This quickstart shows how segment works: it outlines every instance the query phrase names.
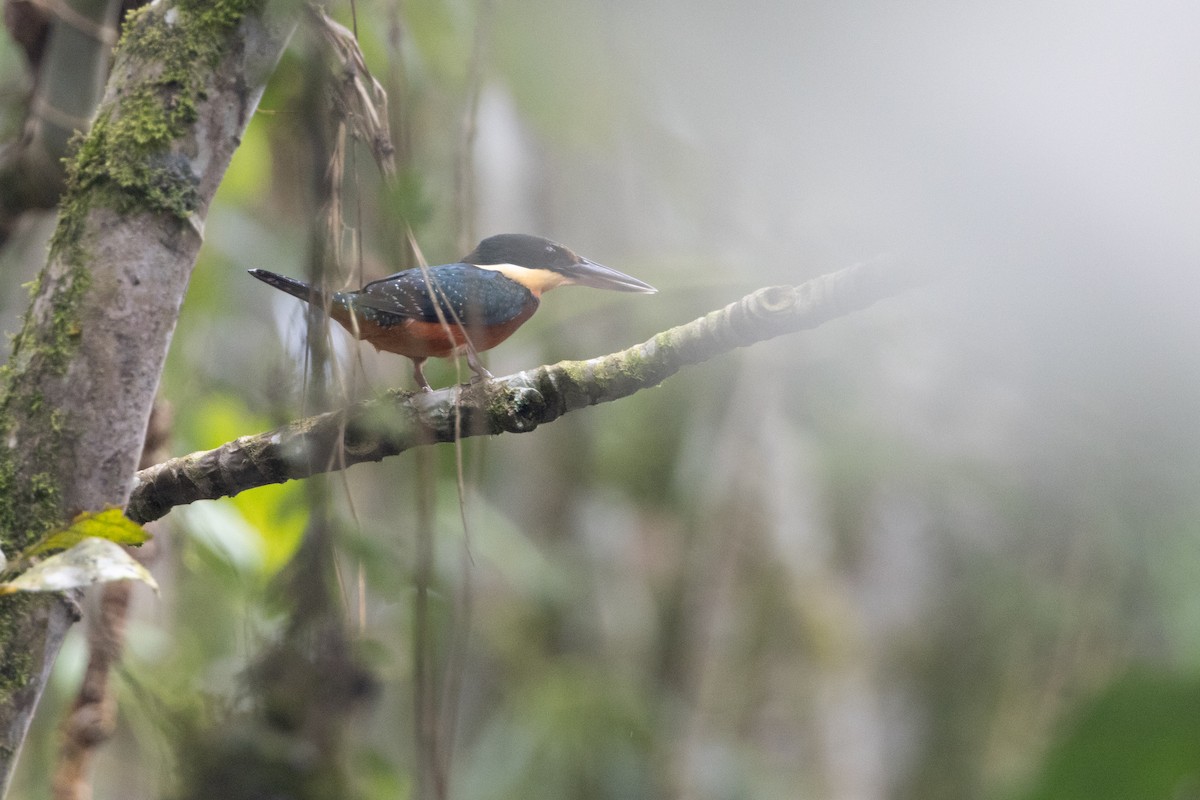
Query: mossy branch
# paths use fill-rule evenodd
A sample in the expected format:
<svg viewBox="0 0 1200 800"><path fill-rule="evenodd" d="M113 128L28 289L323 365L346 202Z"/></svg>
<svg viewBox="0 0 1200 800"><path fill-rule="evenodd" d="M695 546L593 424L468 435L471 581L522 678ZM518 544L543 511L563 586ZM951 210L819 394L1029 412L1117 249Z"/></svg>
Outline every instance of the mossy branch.
<svg viewBox="0 0 1200 800"><path fill-rule="evenodd" d="M921 281L920 274L877 263L844 269L798 286L766 287L692 322L667 330L634 347L592 360L560 362L489 381L422 394L393 390L381 397L339 410L294 421L268 432L242 437L215 449L179 457L140 471L126 513L141 524L160 518L175 506L233 495L255 487L297 479L395 455L419 445L446 442L468 436L529 432L574 410L622 398L657 385L686 366L699 363L736 348L819 325L887 298Z"/></svg>
<svg viewBox="0 0 1200 800"><path fill-rule="evenodd" d="M285 9L270 10L257 0L173 0L148 5L128 19L94 123L70 162L56 232L22 326L0 378L0 543L11 554L81 512L125 504L178 311L199 249L206 212L292 27ZM79 611L64 595L0 600L0 797L5 793L18 753L58 649Z"/></svg>

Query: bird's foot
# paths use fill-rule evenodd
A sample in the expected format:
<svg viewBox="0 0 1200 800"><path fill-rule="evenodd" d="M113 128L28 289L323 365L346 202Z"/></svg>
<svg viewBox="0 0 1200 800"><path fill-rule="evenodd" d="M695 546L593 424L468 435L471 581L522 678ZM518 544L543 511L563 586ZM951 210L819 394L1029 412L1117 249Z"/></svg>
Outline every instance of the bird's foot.
<svg viewBox="0 0 1200 800"><path fill-rule="evenodd" d="M417 384L419 393L429 393L433 391L423 373L424 358L412 358L414 379Z"/></svg>

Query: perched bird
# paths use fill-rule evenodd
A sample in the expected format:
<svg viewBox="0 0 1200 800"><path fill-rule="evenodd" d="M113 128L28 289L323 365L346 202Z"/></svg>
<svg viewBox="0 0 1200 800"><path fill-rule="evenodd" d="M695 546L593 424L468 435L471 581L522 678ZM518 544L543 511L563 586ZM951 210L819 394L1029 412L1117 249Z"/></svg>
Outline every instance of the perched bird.
<svg viewBox="0 0 1200 800"><path fill-rule="evenodd" d="M477 353L494 347L507 338L537 311L542 293L561 285L577 285L628 292L653 293L657 290L644 282L581 257L562 245L542 238L523 234L501 234L484 239L474 250L457 263L406 270L368 284L358 291L333 293L328 299L307 283L260 269L249 270L250 274L272 286L310 303L316 302L329 308L330 316L357 337L382 350L406 356L413 361L415 381L422 390L431 391L422 368L427 357L447 357L465 351L470 368L481 378L493 377L478 361Z"/></svg>

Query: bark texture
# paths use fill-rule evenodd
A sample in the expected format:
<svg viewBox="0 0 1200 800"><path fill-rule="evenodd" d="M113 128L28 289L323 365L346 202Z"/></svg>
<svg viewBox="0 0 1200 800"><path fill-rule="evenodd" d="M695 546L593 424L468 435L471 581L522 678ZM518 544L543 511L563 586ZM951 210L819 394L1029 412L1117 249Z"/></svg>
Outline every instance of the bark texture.
<svg viewBox="0 0 1200 800"><path fill-rule="evenodd" d="M81 512L126 504L167 348L202 237L204 215L286 38L286 22L267 22L255 3L182 0L146 7L130 17L94 126L73 160L50 255L4 374L0 410L0 540L10 553ZM54 596L6 599L0 607L0 792L7 788L18 749L62 638L78 614L70 599Z"/></svg>

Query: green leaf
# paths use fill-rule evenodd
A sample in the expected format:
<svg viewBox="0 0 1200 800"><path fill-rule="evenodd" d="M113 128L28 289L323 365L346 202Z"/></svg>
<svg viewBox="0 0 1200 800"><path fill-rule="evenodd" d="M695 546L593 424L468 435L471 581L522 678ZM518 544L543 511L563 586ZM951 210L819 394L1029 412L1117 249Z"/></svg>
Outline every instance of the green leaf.
<svg viewBox="0 0 1200 800"><path fill-rule="evenodd" d="M51 551L68 549L88 538L97 538L124 545L139 545L150 539L150 534L138 524L128 519L120 508L112 507L99 512L84 512L78 515L66 529L52 533L30 548L24 555L29 556Z"/></svg>
<svg viewBox="0 0 1200 800"><path fill-rule="evenodd" d="M1155 672L1134 672L1115 681L1105 692L1083 705L1074 719L1068 722L1059 741L1050 748L1035 786L1023 797L1027 800L1125 800L1129 798L1195 798L1200 784L1200 681L1194 676Z"/></svg>
<svg viewBox="0 0 1200 800"><path fill-rule="evenodd" d="M110 540L92 537L84 539L65 551L49 557L35 565L11 581L0 584L0 595L21 592L61 591L101 583L127 579L140 580L158 591L157 583L144 566L137 562L119 545Z"/></svg>

